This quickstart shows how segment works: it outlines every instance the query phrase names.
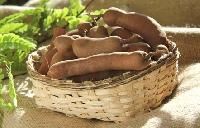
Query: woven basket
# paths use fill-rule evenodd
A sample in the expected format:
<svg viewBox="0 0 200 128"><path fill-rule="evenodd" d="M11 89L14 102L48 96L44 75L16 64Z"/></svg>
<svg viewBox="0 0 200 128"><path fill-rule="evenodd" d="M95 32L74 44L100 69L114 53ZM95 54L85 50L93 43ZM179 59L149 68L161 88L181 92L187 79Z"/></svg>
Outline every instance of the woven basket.
<svg viewBox="0 0 200 128"><path fill-rule="evenodd" d="M139 72L135 72L131 71L120 74L103 80L95 81L85 81L80 83L76 83L71 80L58 80L47 77L38 73L35 68L42 53L43 55L46 51L47 47L43 47L29 55L27 63L28 72L30 76L33 83L33 91L35 95L35 100L37 105L41 107L64 113L68 116L77 116L83 118L94 118L106 121L112 121L116 122L123 121L130 117L130 116L134 117L135 115L143 113L147 111L160 105L162 101L165 97L170 95L177 84L178 63L178 59L179 53L177 48L176 48L166 56L156 63L151 65L151 67Z"/></svg>

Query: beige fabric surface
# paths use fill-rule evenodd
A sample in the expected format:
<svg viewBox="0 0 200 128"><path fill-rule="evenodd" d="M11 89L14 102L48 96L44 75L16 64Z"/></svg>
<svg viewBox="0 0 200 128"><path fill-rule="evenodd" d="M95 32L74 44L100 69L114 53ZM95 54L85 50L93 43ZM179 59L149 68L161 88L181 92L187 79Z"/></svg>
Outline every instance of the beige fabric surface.
<svg viewBox="0 0 200 128"><path fill-rule="evenodd" d="M29 78L25 75L19 76L16 78L18 97L19 101L19 105L17 109L11 113L5 113L3 124L2 128L137 128L141 127L148 128L167 128L171 127L176 128L196 128L200 127L200 82L199 77L200 79L200 64L198 63L186 67L182 73L180 73L179 78L180 84L172 96L166 100L164 104L160 107L154 110L149 113L139 116L135 118L131 118L125 122L118 124L96 120L92 120L82 119L74 117L67 117L63 114L44 109L37 108L32 97L33 96L31 88L31 84Z"/></svg>

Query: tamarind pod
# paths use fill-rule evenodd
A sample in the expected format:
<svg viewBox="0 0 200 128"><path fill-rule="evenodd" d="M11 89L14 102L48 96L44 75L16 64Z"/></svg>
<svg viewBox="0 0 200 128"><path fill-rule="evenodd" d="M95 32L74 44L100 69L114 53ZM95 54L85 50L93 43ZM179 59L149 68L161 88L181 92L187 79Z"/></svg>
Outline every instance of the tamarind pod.
<svg viewBox="0 0 200 128"><path fill-rule="evenodd" d="M122 39L126 39L130 38L133 34L133 33L126 29L121 27L119 27L115 28L111 33L111 36L118 36L122 38Z"/></svg>
<svg viewBox="0 0 200 128"><path fill-rule="evenodd" d="M48 74L49 77L57 79L61 79L72 76L84 75L90 73L98 72L102 71L115 70L142 70L146 68L150 63L150 60L147 60L145 59L148 54L145 52L140 51L136 51L134 52L117 52L113 53L101 54L96 55L85 58L81 58L73 60L68 60L59 62L51 66L47 74Z"/></svg>
<svg viewBox="0 0 200 128"><path fill-rule="evenodd" d="M123 40L123 43L131 43L144 42L144 39L140 36L137 34L132 34L132 36L130 38L126 39Z"/></svg>
<svg viewBox="0 0 200 128"><path fill-rule="evenodd" d="M66 35L70 36L75 35L85 36L90 29L91 28L94 26L89 22L83 22L85 23L80 23L77 27L77 29L72 30L66 33Z"/></svg>
<svg viewBox="0 0 200 128"><path fill-rule="evenodd" d="M108 31L104 26L95 26L93 27L88 31L87 36L93 38L101 38L108 37L109 36Z"/></svg>
<svg viewBox="0 0 200 128"><path fill-rule="evenodd" d="M77 27L80 33L82 33L82 35L86 35L89 30L93 27L92 23L88 22L82 22L84 23L80 23Z"/></svg>
<svg viewBox="0 0 200 128"><path fill-rule="evenodd" d="M74 35L78 35L83 36L83 35L78 29L74 29L74 30L69 31L64 35L70 36Z"/></svg>
<svg viewBox="0 0 200 128"><path fill-rule="evenodd" d="M149 43L152 48L155 50L158 44L162 44L168 46L169 46L169 43L167 39L166 34L161 28L160 24L157 21L150 17L145 15L134 12L132 12L128 13L122 10L112 7L114 8L109 8L103 15L103 19L106 24L110 26L119 26L127 29L134 33L141 35L144 40Z"/></svg>
<svg viewBox="0 0 200 128"><path fill-rule="evenodd" d="M53 40L57 37L61 35L63 35L67 32L66 31L64 28L60 27L57 27L53 28L53 37L52 38Z"/></svg>
<svg viewBox="0 0 200 128"><path fill-rule="evenodd" d="M103 53L118 52L122 51L121 41L122 41L120 37L115 36L111 36L111 37L100 38L96 38L82 37L75 40L74 41L72 44L72 48L75 55L80 58L83 57L87 57L89 56Z"/></svg>
<svg viewBox="0 0 200 128"><path fill-rule="evenodd" d="M42 62L38 70L39 73L43 75L46 75L50 66L50 65L52 58L57 51L55 47L52 45L51 45L46 53L42 56L41 61Z"/></svg>
<svg viewBox="0 0 200 128"><path fill-rule="evenodd" d="M158 45L156 50L153 54L152 59L157 61L157 59L158 61L160 57L161 58L164 54L168 54L169 52L168 48L164 45L160 44L161 45Z"/></svg>
<svg viewBox="0 0 200 128"><path fill-rule="evenodd" d="M68 50L68 52L64 54L62 53L56 52L52 58L50 65L50 66L56 63L61 61L68 60L76 58L76 57L71 49L69 52Z"/></svg>
<svg viewBox="0 0 200 128"><path fill-rule="evenodd" d="M61 35L62 36L57 36L59 37L55 38L54 42L53 42L58 52L62 53L63 54L67 53L68 51L72 49L72 44L75 39L74 40L73 36Z"/></svg>
<svg viewBox="0 0 200 128"><path fill-rule="evenodd" d="M123 47L124 50L122 51L128 52L139 51L143 51L149 53L151 50L151 48L149 44L142 42L136 42L138 43L125 44Z"/></svg>

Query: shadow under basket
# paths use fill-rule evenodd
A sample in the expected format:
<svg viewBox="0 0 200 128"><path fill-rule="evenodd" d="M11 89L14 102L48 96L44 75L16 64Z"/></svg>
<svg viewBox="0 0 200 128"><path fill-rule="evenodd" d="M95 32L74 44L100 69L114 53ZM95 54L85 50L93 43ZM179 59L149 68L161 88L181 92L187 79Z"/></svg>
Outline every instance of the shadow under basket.
<svg viewBox="0 0 200 128"><path fill-rule="evenodd" d="M144 113L154 108L159 106L165 98L171 94L177 84L178 66L178 61L179 53L177 48L161 59L156 63L153 64L148 68L142 71L138 72L129 71L103 80L95 81L85 81L78 83L76 83L71 80L60 80L52 79L44 75L39 74L35 68L42 54L44 54L48 47L42 47L38 50L29 55L27 65L28 72L33 83L33 91L35 95L34 97L37 105L40 107L50 109L59 112L64 113L68 116L75 116L83 118L94 118L106 121L112 121L117 122L124 121L128 118Z"/></svg>

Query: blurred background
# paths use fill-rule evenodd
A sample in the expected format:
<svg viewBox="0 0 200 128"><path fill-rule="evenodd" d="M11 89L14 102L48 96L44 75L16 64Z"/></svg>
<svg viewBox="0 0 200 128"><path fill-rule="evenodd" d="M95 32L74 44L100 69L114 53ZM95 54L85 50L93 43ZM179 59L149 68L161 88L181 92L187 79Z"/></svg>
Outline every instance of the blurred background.
<svg viewBox="0 0 200 128"><path fill-rule="evenodd" d="M138 12L143 13L152 17L158 21L158 22L164 26L168 26L189 27L200 27L200 0L94 0L94 2L89 6L88 10L99 9L104 8L108 8L112 6L118 7L128 11L134 11ZM16 5L21 5L25 4L28 0L8 0L3 4ZM49 1L54 4L59 2L63 3L62 2L66 3L67 0L51 0ZM91 0L82 0L85 5L87 3ZM30 0L34 2L31 3L33 3L39 0ZM64 4L60 4L61 8Z"/></svg>
<svg viewBox="0 0 200 128"><path fill-rule="evenodd" d="M96 0L92 6L91 4L91 9L102 8L107 8L111 6L115 6L130 11L134 11L146 14L154 18L163 25L166 26L185 26L196 27L200 26L200 0Z"/></svg>
<svg viewBox="0 0 200 128"><path fill-rule="evenodd" d="M3 0L5 1L4 4L5 5L22 5L28 1L29 0Z"/></svg>

